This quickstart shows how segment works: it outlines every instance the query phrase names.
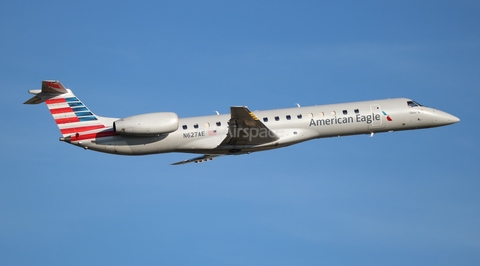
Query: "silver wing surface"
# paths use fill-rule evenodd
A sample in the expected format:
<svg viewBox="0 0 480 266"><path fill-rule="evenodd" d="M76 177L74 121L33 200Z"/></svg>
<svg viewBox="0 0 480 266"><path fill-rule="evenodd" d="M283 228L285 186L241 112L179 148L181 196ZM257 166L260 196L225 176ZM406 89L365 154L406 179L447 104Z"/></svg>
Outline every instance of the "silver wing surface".
<svg viewBox="0 0 480 266"><path fill-rule="evenodd" d="M229 130L226 138L222 142L218 147L227 146L235 146L242 147L246 145L258 145L273 142L279 139L277 135L267 127L246 107L231 107L231 118L229 121Z"/></svg>

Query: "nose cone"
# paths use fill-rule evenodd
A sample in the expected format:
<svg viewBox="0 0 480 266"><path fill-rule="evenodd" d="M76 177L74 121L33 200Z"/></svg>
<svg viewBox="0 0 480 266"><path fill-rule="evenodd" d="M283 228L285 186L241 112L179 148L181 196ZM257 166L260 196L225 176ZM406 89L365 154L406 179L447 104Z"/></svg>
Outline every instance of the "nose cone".
<svg viewBox="0 0 480 266"><path fill-rule="evenodd" d="M434 121L437 125L441 126L442 125L448 125L456 123L460 121L461 120L457 117L448 113L442 111L436 110L435 112Z"/></svg>
<svg viewBox="0 0 480 266"><path fill-rule="evenodd" d="M452 124L455 123L459 122L461 120L457 117L452 115L449 115L452 117L448 120L451 121Z"/></svg>

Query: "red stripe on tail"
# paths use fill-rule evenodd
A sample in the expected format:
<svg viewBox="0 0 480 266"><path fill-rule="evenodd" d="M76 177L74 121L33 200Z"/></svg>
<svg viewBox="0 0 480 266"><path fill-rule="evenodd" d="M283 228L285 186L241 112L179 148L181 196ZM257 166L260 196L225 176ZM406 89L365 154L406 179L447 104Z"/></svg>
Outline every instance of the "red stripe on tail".
<svg viewBox="0 0 480 266"><path fill-rule="evenodd" d="M71 136L71 141L78 141L88 139L94 139L102 137L112 136L116 135L114 131L105 131L103 132L93 133L89 134L81 135L76 136L76 135Z"/></svg>
<svg viewBox="0 0 480 266"><path fill-rule="evenodd" d="M78 127L68 128L62 129L60 130L62 134L76 133L81 132L93 130L103 128L106 126L102 125L91 125L93 126L88 126Z"/></svg>
<svg viewBox="0 0 480 266"><path fill-rule="evenodd" d="M50 99L45 101L46 104L53 104L60 103L64 103L67 101L63 98L58 98L60 99Z"/></svg>
<svg viewBox="0 0 480 266"><path fill-rule="evenodd" d="M51 114L69 113L70 113L74 112L73 111L70 107L64 107L66 108L62 108L50 109Z"/></svg>
<svg viewBox="0 0 480 266"><path fill-rule="evenodd" d="M76 117L68 117L70 118L65 118L55 119L55 122L58 124L63 124L76 122L80 122L78 118Z"/></svg>

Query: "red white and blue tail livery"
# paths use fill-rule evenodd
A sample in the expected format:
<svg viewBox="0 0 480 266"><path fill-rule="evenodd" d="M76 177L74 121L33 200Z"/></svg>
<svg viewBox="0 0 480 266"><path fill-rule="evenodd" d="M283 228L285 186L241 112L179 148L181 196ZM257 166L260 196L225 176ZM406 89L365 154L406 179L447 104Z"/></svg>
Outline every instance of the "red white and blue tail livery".
<svg viewBox="0 0 480 266"><path fill-rule="evenodd" d="M57 125L63 137L68 137L71 139L86 139L98 135L95 133L110 131L112 136L113 134L111 123L111 119L107 119L97 116L74 95L70 90L65 88L59 81L49 80L42 81L42 90L30 90L29 93L36 95L24 103L27 104L37 104L45 102Z"/></svg>
<svg viewBox="0 0 480 266"><path fill-rule="evenodd" d="M180 118L174 112L160 112L136 115L124 118L109 118L96 115L75 95L57 80L44 80L40 90L29 90L34 96L24 104L37 104L45 102L62 134L60 140L87 149L108 153L126 155L139 155L174 152L203 154L199 157L175 163L180 164L207 161L221 155L236 155L284 147L317 138L363 134L368 134L372 136L376 133L436 127L452 124L460 121L457 117L442 111L421 105L409 98L399 98L291 108L251 112L246 106L235 106L230 108L231 114Z"/></svg>

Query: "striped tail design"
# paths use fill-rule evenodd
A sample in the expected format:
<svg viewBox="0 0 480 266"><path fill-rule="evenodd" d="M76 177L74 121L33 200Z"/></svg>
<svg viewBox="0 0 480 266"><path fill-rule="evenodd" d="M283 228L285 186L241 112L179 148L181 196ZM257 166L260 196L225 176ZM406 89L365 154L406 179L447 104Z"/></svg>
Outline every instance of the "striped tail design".
<svg viewBox="0 0 480 266"><path fill-rule="evenodd" d="M28 91L31 93L36 95L25 103L27 104L37 104L43 102L45 102L53 117L61 132L64 137L71 136L75 138L79 136L79 133L89 131L102 129L106 127L98 118L95 114L88 109L69 89L65 89L59 81L52 81L48 80L42 82L42 90Z"/></svg>
<svg viewBox="0 0 480 266"><path fill-rule="evenodd" d="M91 111L76 97L72 95L74 97L65 97L62 95L45 101L63 136L71 135L77 133L103 128L105 127Z"/></svg>

